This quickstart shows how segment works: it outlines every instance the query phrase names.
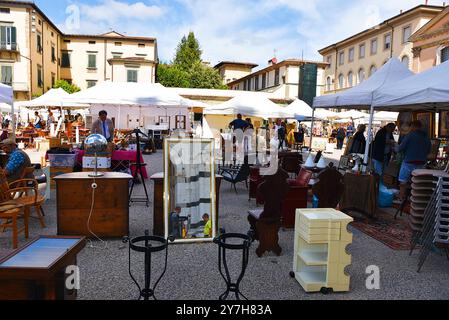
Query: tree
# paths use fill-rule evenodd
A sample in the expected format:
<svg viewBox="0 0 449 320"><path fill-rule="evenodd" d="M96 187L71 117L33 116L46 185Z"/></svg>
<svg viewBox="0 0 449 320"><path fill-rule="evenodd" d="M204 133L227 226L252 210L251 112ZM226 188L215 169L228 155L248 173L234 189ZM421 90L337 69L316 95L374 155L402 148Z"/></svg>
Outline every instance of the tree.
<svg viewBox="0 0 449 320"><path fill-rule="evenodd" d="M177 48L173 64L180 66L183 70L188 70L197 63L201 62L201 58L202 52L198 41L195 37L194 33L190 32L187 38L184 36L181 41Z"/></svg>
<svg viewBox="0 0 449 320"><path fill-rule="evenodd" d="M227 89L226 85L223 85L221 77L218 71L203 63L201 57L202 53L199 43L195 37L194 33L190 32L188 37L183 37L177 48L174 60L171 64L163 63L158 66L157 77L158 75L158 82L167 87L199 88L214 89Z"/></svg>
<svg viewBox="0 0 449 320"><path fill-rule="evenodd" d="M54 87L55 89L60 88L61 88L70 94L77 92L78 92L81 90L77 85L68 83L66 80L59 80L55 83Z"/></svg>

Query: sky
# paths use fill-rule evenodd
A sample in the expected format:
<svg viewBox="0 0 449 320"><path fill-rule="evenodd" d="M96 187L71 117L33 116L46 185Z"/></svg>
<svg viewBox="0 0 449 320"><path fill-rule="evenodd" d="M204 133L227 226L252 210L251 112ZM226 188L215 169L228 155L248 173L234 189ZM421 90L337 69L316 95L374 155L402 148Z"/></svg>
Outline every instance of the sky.
<svg viewBox="0 0 449 320"><path fill-rule="evenodd" d="M35 2L62 31L67 33L100 34L112 30L131 36L148 36L157 38L160 61L168 62L173 59L176 47L183 35L193 31L198 39L203 51L203 60L215 64L221 61L236 61L257 63L263 68L274 55L280 60L290 58L301 58L322 61L318 50L375 25L391 17L420 4L424 4L425 0L56 0L35 0ZM428 0L429 4L441 6L444 0Z"/></svg>

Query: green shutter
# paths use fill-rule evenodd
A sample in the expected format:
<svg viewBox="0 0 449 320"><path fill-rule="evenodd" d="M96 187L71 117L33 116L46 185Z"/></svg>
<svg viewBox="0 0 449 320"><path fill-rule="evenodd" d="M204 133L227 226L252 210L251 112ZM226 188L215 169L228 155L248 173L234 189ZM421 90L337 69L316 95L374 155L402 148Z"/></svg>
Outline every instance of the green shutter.
<svg viewBox="0 0 449 320"><path fill-rule="evenodd" d="M1 26L0 29L0 40L1 46L2 48L6 46L6 28L5 26Z"/></svg>
<svg viewBox="0 0 449 320"><path fill-rule="evenodd" d="M300 67L300 80L299 93L298 97L305 102L311 106L313 105L313 101L316 96L317 88L317 75L318 69L316 64L305 64Z"/></svg>
<svg viewBox="0 0 449 320"><path fill-rule="evenodd" d="M11 46L13 51L17 50L17 32L16 27L11 27Z"/></svg>

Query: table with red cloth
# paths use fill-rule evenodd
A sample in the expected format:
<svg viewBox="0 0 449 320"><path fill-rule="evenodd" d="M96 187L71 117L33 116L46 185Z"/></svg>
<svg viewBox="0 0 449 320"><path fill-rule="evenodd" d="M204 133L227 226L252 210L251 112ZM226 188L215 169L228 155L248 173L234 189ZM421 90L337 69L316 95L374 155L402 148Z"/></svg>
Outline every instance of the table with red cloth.
<svg viewBox="0 0 449 320"><path fill-rule="evenodd" d="M137 151L128 150L117 150L113 151L111 160L114 162L114 161L121 162L126 162L135 163L136 161L136 157ZM85 152L84 150L76 150L77 158L77 162L82 164L82 162ZM147 171L145 167L142 167L142 171L144 179L148 179L148 175ZM134 176L136 170L135 166L131 165L132 176L133 175ZM142 153L141 152L140 159L141 163L144 163L144 161Z"/></svg>

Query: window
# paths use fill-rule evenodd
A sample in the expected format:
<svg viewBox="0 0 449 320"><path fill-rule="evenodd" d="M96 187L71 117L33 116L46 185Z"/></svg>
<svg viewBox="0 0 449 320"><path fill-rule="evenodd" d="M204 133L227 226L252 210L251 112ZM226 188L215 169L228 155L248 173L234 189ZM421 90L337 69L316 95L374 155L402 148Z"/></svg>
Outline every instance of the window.
<svg viewBox="0 0 449 320"><path fill-rule="evenodd" d="M364 43L360 45L359 48L359 59L361 59L365 57L365 50L366 52L365 47L366 49L365 43Z"/></svg>
<svg viewBox="0 0 449 320"><path fill-rule="evenodd" d="M275 71L275 78L274 82L275 81L274 85L276 86L279 85L280 81L280 71L281 70L277 69Z"/></svg>
<svg viewBox="0 0 449 320"><path fill-rule="evenodd" d="M447 47L442 49L441 52L441 63L443 63L447 61L449 61L449 46Z"/></svg>
<svg viewBox="0 0 449 320"><path fill-rule="evenodd" d="M353 72L349 72L348 75L348 86L351 87L353 86Z"/></svg>
<svg viewBox="0 0 449 320"><path fill-rule="evenodd" d="M266 83L267 77L265 72L262 76L262 89L265 89L267 85Z"/></svg>
<svg viewBox="0 0 449 320"><path fill-rule="evenodd" d="M97 82L97 80L87 80L87 88L90 88L96 86Z"/></svg>
<svg viewBox="0 0 449 320"><path fill-rule="evenodd" d="M354 60L354 48L350 48L348 54L348 62L353 62Z"/></svg>
<svg viewBox="0 0 449 320"><path fill-rule="evenodd" d="M115 46L122 46L122 42L115 42Z"/></svg>
<svg viewBox="0 0 449 320"><path fill-rule="evenodd" d="M339 65L343 65L344 63L344 52L340 52L339 55Z"/></svg>
<svg viewBox="0 0 449 320"><path fill-rule="evenodd" d="M91 69L96 69L97 67L97 55L95 54L90 53L89 55L88 53L88 68Z"/></svg>
<svg viewBox="0 0 449 320"><path fill-rule="evenodd" d="M401 61L408 69L410 66L410 60L408 56L406 55L402 57Z"/></svg>
<svg viewBox="0 0 449 320"><path fill-rule="evenodd" d="M359 68L358 75L359 83L362 83L365 79L365 72L363 68L361 68L360 70Z"/></svg>
<svg viewBox="0 0 449 320"><path fill-rule="evenodd" d="M0 8L0 13L10 14L10 8Z"/></svg>
<svg viewBox="0 0 449 320"><path fill-rule="evenodd" d="M258 91L259 89L259 76L256 76L255 79L255 91Z"/></svg>
<svg viewBox="0 0 449 320"><path fill-rule="evenodd" d="M43 81L43 75L42 68L43 67L39 66L37 68L37 79L38 85L39 87L43 87L44 86Z"/></svg>
<svg viewBox="0 0 449 320"><path fill-rule="evenodd" d="M391 49L391 33L389 33L384 36L384 50L388 50Z"/></svg>
<svg viewBox="0 0 449 320"><path fill-rule="evenodd" d="M343 89L344 87L344 78L343 74L340 74L338 78L339 80L339 89Z"/></svg>
<svg viewBox="0 0 449 320"><path fill-rule="evenodd" d="M326 89L327 91L331 91L331 87L332 83L331 77L327 77L326 84Z"/></svg>
<svg viewBox="0 0 449 320"><path fill-rule="evenodd" d="M37 35L37 52L42 53L43 50L42 45L42 36L39 32Z"/></svg>
<svg viewBox="0 0 449 320"><path fill-rule="evenodd" d="M13 69L12 65L2 65L1 68L1 83L11 86L12 86L13 82Z"/></svg>
<svg viewBox="0 0 449 320"><path fill-rule="evenodd" d="M371 49L370 51L371 55L377 54L377 48L378 44L377 42L377 38L372 40L371 41Z"/></svg>
<svg viewBox="0 0 449 320"><path fill-rule="evenodd" d="M17 49L17 32L15 27L7 26L1 26L0 29L0 41L1 49L5 50L9 50L16 51Z"/></svg>
<svg viewBox="0 0 449 320"><path fill-rule="evenodd" d="M51 58L53 63L55 63L57 59L56 56L56 51L55 46L52 46L51 51Z"/></svg>
<svg viewBox="0 0 449 320"><path fill-rule="evenodd" d="M64 40L64 43L71 43L71 40Z"/></svg>
<svg viewBox="0 0 449 320"><path fill-rule="evenodd" d="M177 115L175 118L175 129L179 129L184 130L186 129L186 116L184 115Z"/></svg>
<svg viewBox="0 0 449 320"><path fill-rule="evenodd" d="M127 69L127 82L133 82L137 83L138 81L138 70Z"/></svg>
<svg viewBox="0 0 449 320"><path fill-rule="evenodd" d="M62 53L61 64L61 68L70 68L70 52L66 51L63 51Z"/></svg>
<svg viewBox="0 0 449 320"><path fill-rule="evenodd" d="M91 45L95 45L96 43L96 41L89 41L90 46Z"/></svg>
<svg viewBox="0 0 449 320"><path fill-rule="evenodd" d="M327 63L329 64L328 67L330 70L332 67L332 56L328 56L327 59Z"/></svg>
<svg viewBox="0 0 449 320"><path fill-rule="evenodd" d="M55 73L51 73L51 79L52 89L55 85L56 81L56 77Z"/></svg>
<svg viewBox="0 0 449 320"><path fill-rule="evenodd" d="M410 37L411 37L411 26L408 26L403 28L402 37L402 42L404 43L408 42Z"/></svg>
<svg viewBox="0 0 449 320"><path fill-rule="evenodd" d="M377 70L376 66L372 65L374 66L371 66L369 74L369 76L372 76Z"/></svg>
<svg viewBox="0 0 449 320"><path fill-rule="evenodd" d="M123 53L119 52L112 52L112 55L114 59L118 59L122 57Z"/></svg>

